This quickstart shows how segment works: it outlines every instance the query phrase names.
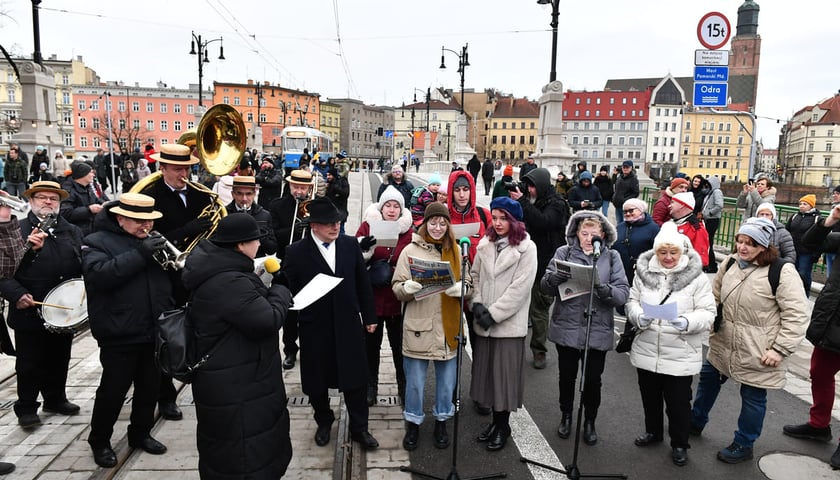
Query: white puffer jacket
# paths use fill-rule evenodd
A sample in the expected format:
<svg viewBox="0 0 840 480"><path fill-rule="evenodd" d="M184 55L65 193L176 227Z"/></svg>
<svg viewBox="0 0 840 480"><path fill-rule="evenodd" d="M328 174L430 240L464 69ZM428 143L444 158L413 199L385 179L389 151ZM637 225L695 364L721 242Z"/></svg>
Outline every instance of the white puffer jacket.
<svg viewBox="0 0 840 480"><path fill-rule="evenodd" d="M702 346L707 340L716 312L716 305L710 281L703 272L699 255L693 249L684 254L687 261L684 267L667 272L662 269L653 250L641 254L636 264L636 273L626 308L627 319L639 327L639 317L642 313L641 301L656 306L671 292L665 303L677 302L678 315L689 321L687 331L679 331L666 320L654 319L650 324L640 329L633 343L630 357L632 365L638 368L657 373L675 376L690 376L699 373L702 365Z"/></svg>
<svg viewBox="0 0 840 480"><path fill-rule="evenodd" d="M533 283L537 273L537 252L535 244L527 237L516 246L507 245L497 254L497 243L489 241L487 237L482 238L478 245L471 273L474 288L472 303L481 303L487 308L495 322L488 331L474 323L476 335L495 338L526 337L528 328L528 311Z"/></svg>

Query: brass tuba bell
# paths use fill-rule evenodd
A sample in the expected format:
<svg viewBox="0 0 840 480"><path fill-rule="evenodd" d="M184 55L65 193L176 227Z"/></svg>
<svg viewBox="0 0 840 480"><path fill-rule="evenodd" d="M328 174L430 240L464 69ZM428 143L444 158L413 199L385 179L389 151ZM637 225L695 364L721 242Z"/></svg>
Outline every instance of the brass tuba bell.
<svg viewBox="0 0 840 480"><path fill-rule="evenodd" d="M210 108L202 117L197 128L195 135L196 152L205 170L214 175L221 176L227 175L239 165L245 151L247 132L241 114L231 106L224 104L218 104Z"/></svg>

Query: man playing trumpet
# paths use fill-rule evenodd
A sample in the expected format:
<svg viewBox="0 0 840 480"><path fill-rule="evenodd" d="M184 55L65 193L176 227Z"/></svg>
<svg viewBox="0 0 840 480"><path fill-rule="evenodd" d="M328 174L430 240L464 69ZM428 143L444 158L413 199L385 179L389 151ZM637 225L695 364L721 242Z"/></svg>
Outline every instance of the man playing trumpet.
<svg viewBox="0 0 840 480"><path fill-rule="evenodd" d="M260 257L273 254L277 251L277 242L271 221L271 216L268 210L259 205L255 200L257 189L257 185L254 176L236 175L233 179L232 193L233 199L226 207L227 214L238 213L244 213L252 216L256 220L259 227L267 233L260 240L260 245L256 255Z"/></svg>
<svg viewBox="0 0 840 480"><path fill-rule="evenodd" d="M114 427L130 385L134 386L128 435L129 446L154 454L166 453L166 447L151 436L160 385L160 373L155 363L155 323L161 313L174 307L169 276L153 257L165 248L166 238L150 232L162 214L154 209L155 199L142 194L124 193L118 202L106 204L107 213L96 218L96 232L86 237L82 253L82 265L86 287L91 332L99 344L102 373L94 404L88 441L92 449L95 462L101 467L112 468L118 461L110 442Z"/></svg>
<svg viewBox="0 0 840 480"><path fill-rule="evenodd" d="M161 174L161 179L150 184L138 192L153 198L157 209L163 216L156 224L156 229L181 251L185 251L195 238L207 232L212 228L213 220L207 216L200 216L205 208L213 204L215 200L210 193L188 185L192 165L199 164L199 159L191 154L190 146L176 144L169 144L160 146L160 151L149 156L158 163ZM159 403L161 415L168 420L181 420L182 413L176 403L177 393L169 376L162 376ZM184 305L187 300L187 292L180 281L180 272L171 272L170 277L173 287L173 295L176 305Z"/></svg>
<svg viewBox="0 0 840 480"><path fill-rule="evenodd" d="M55 181L34 182L23 194L29 201L31 210L20 222L20 234L29 246L13 277L0 279L0 294L11 303L7 322L15 331L17 356L16 365L18 399L13 406L20 426L27 429L40 425L38 395L44 399L43 411L65 415L76 415L81 407L68 401L65 388L69 365L73 335L69 333L54 333L46 329L38 305L51 290L64 281L81 276L81 255L82 231L59 215L60 202L69 196ZM55 225L45 232L37 228L51 215L57 216Z"/></svg>
<svg viewBox="0 0 840 480"><path fill-rule="evenodd" d="M286 177L287 187L287 193L273 201L270 208L272 224L277 242L277 257L282 261L285 256L285 250L288 245L303 238L309 227L307 205L310 200L314 183L311 172L303 170L294 170ZM284 359L283 368L290 369L295 366L296 356L299 349L296 343L298 335L297 322L297 314L290 311L283 328Z"/></svg>

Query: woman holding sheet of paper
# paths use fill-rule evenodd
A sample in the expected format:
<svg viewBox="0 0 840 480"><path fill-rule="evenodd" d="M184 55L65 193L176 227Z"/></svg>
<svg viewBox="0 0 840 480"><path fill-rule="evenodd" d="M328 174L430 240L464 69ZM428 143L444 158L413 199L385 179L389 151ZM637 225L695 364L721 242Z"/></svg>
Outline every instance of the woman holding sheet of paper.
<svg viewBox="0 0 840 480"><path fill-rule="evenodd" d="M627 320L639 328L631 349L630 362L637 368L639 385L645 417L645 432L635 439L635 446L644 447L662 442L664 434L663 399L666 406L672 461L679 466L686 465L690 422L692 377L700 371L702 363L702 345L707 338L716 313L716 306L710 282L702 270L702 262L688 238L678 232L673 222L665 222L654 240L653 249L641 254L636 263L636 273L626 308Z"/></svg>
<svg viewBox="0 0 840 480"><path fill-rule="evenodd" d="M443 204L431 203L426 208L423 222L412 238L412 242L401 252L392 280L392 289L397 299L405 303L403 326L403 365L406 381L404 409L406 432L402 445L408 451L417 449L420 425L424 419L423 399L426 374L429 360L435 364L435 404L432 411L435 418L434 439L436 448L445 449L450 442L445 423L456 412L452 400L456 382L457 352L460 321L460 298L462 291L462 279L460 250L451 229L449 209ZM409 258L449 263L454 284L443 292L427 296L422 295L423 284L412 279Z"/></svg>
<svg viewBox="0 0 840 480"><path fill-rule="evenodd" d="M566 229L567 244L558 248L541 279L540 287L543 293L556 296L548 333L549 340L555 343L558 354L559 388L559 400L562 416L558 434L562 439L570 438L572 413L574 405L575 384L585 351L588 359L584 379L584 391L580 400L584 407L584 418L583 441L588 445L596 445L598 438L594 425L601 399L601 377L605 364L606 354L615 345L613 308L625 303L628 297L629 287L620 256L611 246L616 241L616 229L601 213L593 210L582 210L572 215ZM587 280L579 278L587 270L558 268L561 261L586 267L597 265L597 277L593 300L593 312L588 345L586 341L586 311L589 305L589 288ZM583 285L586 293L578 296L565 296L567 290L580 290L577 285Z"/></svg>

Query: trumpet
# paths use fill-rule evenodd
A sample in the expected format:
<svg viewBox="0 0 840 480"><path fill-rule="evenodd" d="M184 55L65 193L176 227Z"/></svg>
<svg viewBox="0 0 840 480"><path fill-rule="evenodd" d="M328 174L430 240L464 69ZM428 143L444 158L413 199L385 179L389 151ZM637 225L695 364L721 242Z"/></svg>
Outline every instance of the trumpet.
<svg viewBox="0 0 840 480"><path fill-rule="evenodd" d="M165 249L154 252L153 259L165 270L169 270L178 271L184 268L186 259L190 252L182 252L179 250L159 232L154 230L145 232L151 236L159 236L165 239Z"/></svg>
<svg viewBox="0 0 840 480"><path fill-rule="evenodd" d="M8 207L16 211L23 213L28 211L29 207L29 203L21 198L10 195L3 191L0 195L0 204Z"/></svg>

